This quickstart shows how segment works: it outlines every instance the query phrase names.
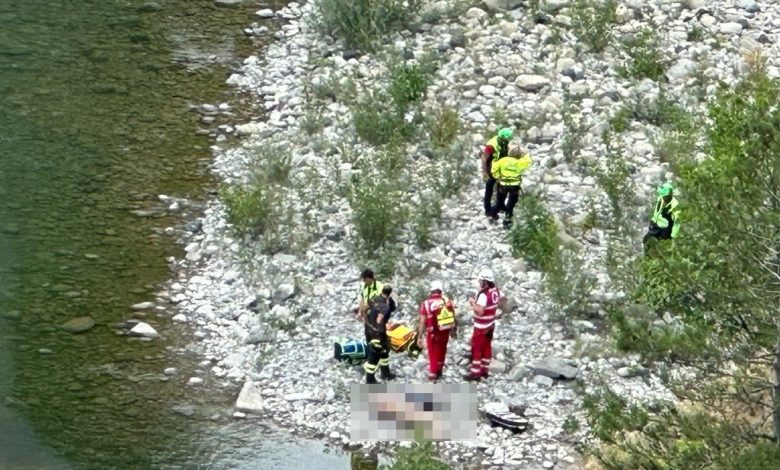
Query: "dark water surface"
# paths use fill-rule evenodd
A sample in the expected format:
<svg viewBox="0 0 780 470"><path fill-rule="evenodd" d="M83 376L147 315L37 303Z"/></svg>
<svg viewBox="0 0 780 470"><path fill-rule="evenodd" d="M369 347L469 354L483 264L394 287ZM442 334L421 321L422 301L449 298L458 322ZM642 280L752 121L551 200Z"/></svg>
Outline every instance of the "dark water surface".
<svg viewBox="0 0 780 470"><path fill-rule="evenodd" d="M194 132L204 126L189 105L236 101L223 84L231 66L257 46L241 33L260 4L249 2L237 9L216 8L210 0L0 0L0 469L65 468L300 468L346 468L346 457L326 453L319 445L263 428L257 421L232 420L233 393L221 392L198 367L200 358L179 352L191 339L168 320L171 314L133 313L128 306L154 298L155 289L171 275L164 257L182 255L181 249L163 228L181 225L198 210L168 212L158 194L203 201L212 182L207 174L209 139ZM164 333L161 339L145 342L118 335L113 325L129 319L144 319ZM58 327L67 320L89 314L98 324L86 333L70 334ZM193 374L207 378L199 388L185 385ZM169 377L161 372L167 367L176 367L180 373Z"/></svg>

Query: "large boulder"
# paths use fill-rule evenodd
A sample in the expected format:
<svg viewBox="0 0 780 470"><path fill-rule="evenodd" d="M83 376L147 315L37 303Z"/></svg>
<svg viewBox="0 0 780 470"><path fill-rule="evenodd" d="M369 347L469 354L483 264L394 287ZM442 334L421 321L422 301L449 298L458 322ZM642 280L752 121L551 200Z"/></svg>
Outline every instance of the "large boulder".
<svg viewBox="0 0 780 470"><path fill-rule="evenodd" d="M540 362L532 366L534 374L549 377L555 379L574 379L578 374L578 369L572 366L564 359L552 357L553 358L547 358Z"/></svg>
<svg viewBox="0 0 780 470"><path fill-rule="evenodd" d="M235 408L239 411L249 413L259 413L264 411L264 401L259 388L251 379L247 379L242 388L236 401Z"/></svg>

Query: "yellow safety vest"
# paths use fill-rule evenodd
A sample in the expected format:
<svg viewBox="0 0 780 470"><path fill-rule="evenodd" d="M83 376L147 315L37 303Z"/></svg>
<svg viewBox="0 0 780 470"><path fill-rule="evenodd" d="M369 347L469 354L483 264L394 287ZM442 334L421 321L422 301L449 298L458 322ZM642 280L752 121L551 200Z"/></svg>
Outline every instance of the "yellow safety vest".
<svg viewBox="0 0 780 470"><path fill-rule="evenodd" d="M491 170L493 178L497 179L502 186L519 186L521 183L521 178L526 169L531 166L532 161L529 155L524 155L520 157L514 156L506 156L493 163Z"/></svg>
<svg viewBox="0 0 780 470"><path fill-rule="evenodd" d="M376 297L381 294L383 288L383 284L377 281L372 282L374 283L368 285L362 284L361 292L360 297L362 301L368 304Z"/></svg>

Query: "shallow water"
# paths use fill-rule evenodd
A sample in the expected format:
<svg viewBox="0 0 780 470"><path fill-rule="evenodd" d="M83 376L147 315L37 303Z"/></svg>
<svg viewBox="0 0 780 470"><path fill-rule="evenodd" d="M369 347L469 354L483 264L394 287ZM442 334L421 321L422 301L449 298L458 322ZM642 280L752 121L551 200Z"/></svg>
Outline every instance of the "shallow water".
<svg viewBox="0 0 780 470"><path fill-rule="evenodd" d="M197 213L197 203L183 211L167 211L160 194L202 202L213 183L208 174L210 140L195 132L229 120L204 125L190 108L193 104L237 101L224 84L230 68L257 46L242 34L258 4L232 9L216 8L211 1L165 0L150 2L123 0L1 0L0 17L0 468L297 468L347 468L347 457L325 453L321 446L263 428L257 421L234 421L231 416L234 395L207 381L199 388L185 385L189 377L198 375L200 359L183 351L190 340L181 328L169 322L170 313L134 313L127 306L153 298L158 285L171 275L164 257L182 255L181 249L163 228L182 224ZM116 334L115 323L140 318L156 326L164 337L146 343ZM88 314L97 325L86 333L70 334L58 328L64 321ZM169 377L161 372L167 367L176 367L180 373Z"/></svg>

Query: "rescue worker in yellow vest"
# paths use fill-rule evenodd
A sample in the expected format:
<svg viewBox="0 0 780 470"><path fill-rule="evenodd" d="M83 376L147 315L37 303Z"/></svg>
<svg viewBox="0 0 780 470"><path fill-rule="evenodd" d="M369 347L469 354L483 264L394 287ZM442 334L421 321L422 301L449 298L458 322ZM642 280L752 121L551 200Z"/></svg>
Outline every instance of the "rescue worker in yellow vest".
<svg viewBox="0 0 780 470"><path fill-rule="evenodd" d="M392 290L391 286L384 286L380 295L373 298L368 309L366 325L366 339L368 347L368 356L364 366L367 384L373 384L377 383L375 375L378 367L381 372L381 378L386 381L393 379L397 376L390 371L390 361L389 356L390 346L386 331L386 323L395 305L391 298Z"/></svg>
<svg viewBox="0 0 780 470"><path fill-rule="evenodd" d="M360 286L358 306L354 311L357 315L357 317L365 322L365 318L371 301L381 293L383 286L381 282L376 281L374 273L371 269L365 269L360 276L361 285Z"/></svg>
<svg viewBox="0 0 780 470"><path fill-rule="evenodd" d="M504 228L511 228L512 222L513 210L519 198L519 193L522 181L522 174L531 166L532 161L529 155L521 155L519 150L516 150L494 162L492 166L492 174L498 183L498 192L497 203L492 209L493 217L497 219L499 211L504 211L506 214L503 223Z"/></svg>
<svg viewBox="0 0 780 470"><path fill-rule="evenodd" d="M485 215L489 217L493 220L497 220L497 215L493 215L492 200L496 182L492 172L492 164L500 158L507 155L509 151L509 144L513 136L513 130L510 128L503 128L498 131L497 135L490 139L487 143L481 155L483 174L483 180L485 181L484 204Z"/></svg>
<svg viewBox="0 0 780 470"><path fill-rule="evenodd" d="M674 196L674 189L671 183L665 183L657 189L657 199L647 234L643 237L643 243L646 254L649 248L660 240L674 239L678 237L680 226L680 209L678 201Z"/></svg>

